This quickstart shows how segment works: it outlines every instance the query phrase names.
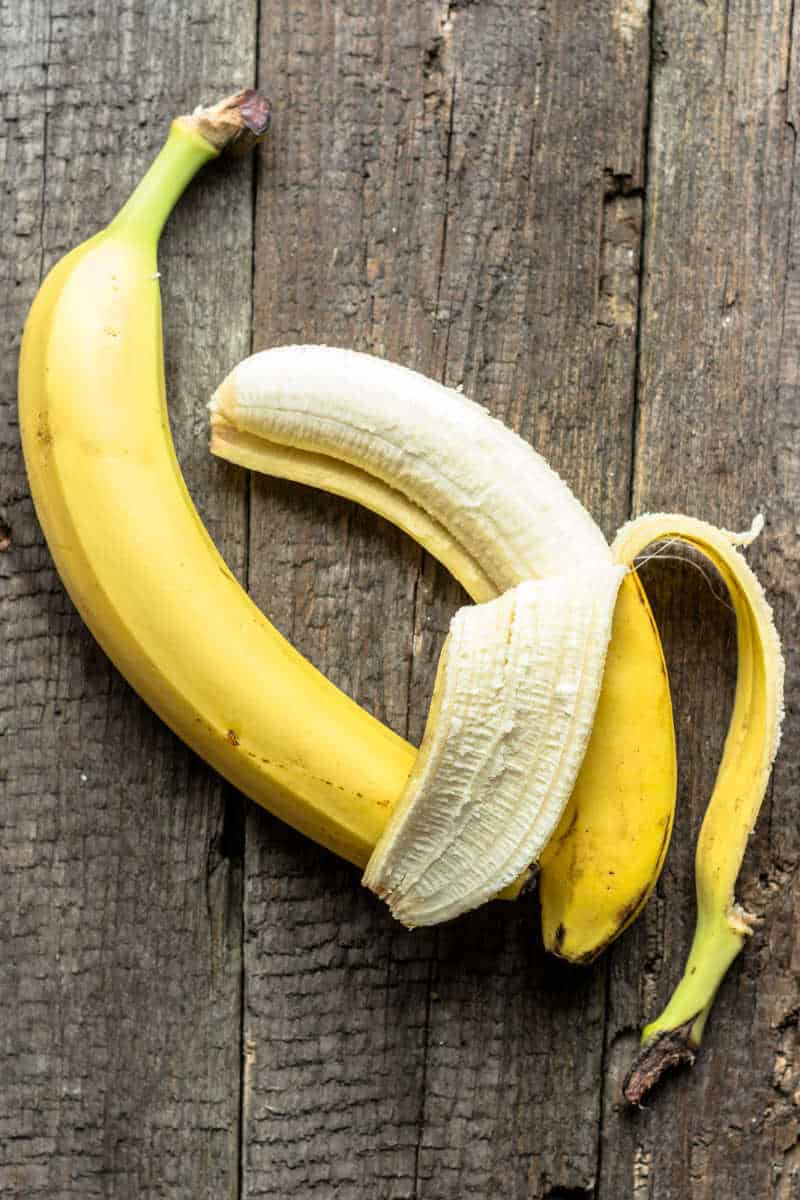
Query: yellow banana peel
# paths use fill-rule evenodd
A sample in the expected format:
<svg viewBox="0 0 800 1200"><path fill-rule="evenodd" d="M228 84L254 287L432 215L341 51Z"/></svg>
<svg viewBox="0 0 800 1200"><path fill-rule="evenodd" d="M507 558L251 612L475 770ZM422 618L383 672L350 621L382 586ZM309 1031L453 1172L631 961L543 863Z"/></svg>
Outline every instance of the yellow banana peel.
<svg viewBox="0 0 800 1200"><path fill-rule="evenodd" d="M759 583L737 546L748 543L759 532L764 520L758 519L748 534L734 534L694 519L672 514L642 516L620 529L612 548L618 561L631 563L654 542L683 542L700 552L714 565L727 585L736 615L738 664L734 707L717 777L698 838L695 859L697 910L696 928L685 971L664 1012L643 1030L643 1049L625 1083L625 1095L633 1102L639 1102L665 1068L683 1059L690 1062L700 1044L710 1009L723 977L751 933L754 919L735 901L735 885L748 840L760 810L779 743L783 711L784 664L772 613Z"/></svg>

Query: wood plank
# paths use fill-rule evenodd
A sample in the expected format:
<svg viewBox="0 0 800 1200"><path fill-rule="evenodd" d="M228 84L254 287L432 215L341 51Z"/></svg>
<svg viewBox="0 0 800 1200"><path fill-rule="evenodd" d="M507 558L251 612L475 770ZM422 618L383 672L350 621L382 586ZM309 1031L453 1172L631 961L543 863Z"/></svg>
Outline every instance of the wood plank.
<svg viewBox="0 0 800 1200"><path fill-rule="evenodd" d="M482 4L455 11L450 50L455 87L447 234L441 286L441 370L447 382L458 384L527 437L560 472L610 534L627 516L641 219L641 179L648 51L646 14L628 6L633 21L624 24L615 5L559 6L546 12ZM429 1030L419 1195L431 1200L500 1195L527 1197L591 1194L596 1174L605 996L605 964L572 971L542 953L536 903L527 901L515 910L496 905L439 931ZM423 650L414 657L414 714L421 732L439 646L457 597L431 563L418 594L417 638Z"/></svg>
<svg viewBox="0 0 800 1200"><path fill-rule="evenodd" d="M687 511L732 528L747 527L757 511L766 513L766 531L747 554L773 602L788 654L787 722L772 787L746 857L738 893L745 906L764 918L717 998L697 1064L663 1084L645 1111L632 1115L619 1110L619 1085L643 1018L657 1014L682 970L694 922L691 854L718 762L734 684L734 633L729 613L694 568L651 564L647 574L666 639L676 703L681 775L679 820L658 897L614 954L608 1039L609 1080L604 1107L601 1198L644 1194L656 1200L721 1196L800 1197L798 993L798 836L795 803L798 767L796 589L799 520L797 299L800 227L798 176L798 15L788 1L704 5L678 0L655 8L652 112L649 145L638 433L634 496L635 511Z"/></svg>
<svg viewBox="0 0 800 1200"><path fill-rule="evenodd" d="M637 4L574 13L521 6L417 3L282 6L269 0L262 4L261 75L277 79L275 136L259 177L255 293L257 346L312 340L369 349L464 387L536 442L611 531L628 513L647 50L646 10ZM251 1067L245 1082L245 1195L380 1197L557 1196L562 1188L591 1189L596 1169L605 984L604 967L573 974L542 956L534 901L491 907L441 932L402 933L359 888L356 874L254 810L248 815L246 869L246 1027ZM447 621L463 596L435 565L377 519L336 500L260 479L253 487L251 581L256 599L294 643L341 686L397 729L419 739L429 700L433 672Z"/></svg>
<svg viewBox="0 0 800 1200"><path fill-rule="evenodd" d="M655 902L612 954L607 1036L604 1041L606 967L574 973L543 959L534 901L491 907L437 934L403 934L358 886L355 874L252 808L247 815L245 1163L238 1180L242 805L190 755L134 699L81 629L54 575L27 498L13 415L15 343L42 270L111 213L156 147L170 113L251 77L255 10L165 4L95 13L34 1L19 12L3 9L4 204L2 318L13 339L2 364L0 435L0 691L4 970L0 984L0 1191L11 1196L189 1195L360 1196L623 1196L798 1195L798 831L786 808L798 770L795 696L771 799L749 852L741 898L767 918L720 998L696 1072L668 1083L645 1114L622 1114L617 1091L639 1027L677 978L692 928L690 853L723 736L732 629L726 612L693 567L649 569L676 685L686 791L673 851ZM641 170L648 30L644 4L623 0L591 12L432 2L285 6L262 0L262 76L280 94L276 138L259 171L256 344L318 339L377 351L459 384L532 438L612 532L627 510L642 189L647 183L647 281L643 307L634 501L638 509L675 506L738 525L764 506L769 529L750 553L790 634L796 628L798 325L797 73L789 77L789 2L656 7L650 170ZM254 594L305 653L398 730L420 736L442 633L462 595L429 560L374 517L296 488L257 483L251 525ZM206 456L202 398L249 346L250 167L213 170L187 200L162 253L172 409L181 459L206 520L240 576L246 577L245 480Z"/></svg>
<svg viewBox="0 0 800 1200"><path fill-rule="evenodd" d="M0 806L3 870L0 925L4 931L0 1081L0 1193L19 1197L170 1196L219 1197L237 1192L240 1033L241 839L237 834L238 797L226 822L224 787L140 703L109 665L75 615L52 567L28 497L16 430L14 355L22 322L43 271L112 215L157 149L172 116L252 78L256 5L152 3L89 6L65 0L2 7L5 148L3 246L3 320L12 340L3 359L0 509L11 543L0 556L0 706L4 738ZM188 482L218 542L240 573L246 564L244 491L234 474L208 461L202 400L220 374L249 345L252 206L251 166L213 171L188 197L165 238L161 260L173 426Z"/></svg>
<svg viewBox="0 0 800 1200"><path fill-rule="evenodd" d="M26 667L20 645L42 643L47 637L45 622L28 620L28 630L22 630L12 598L18 571L15 561L31 555L27 545L34 536L13 406L16 389L15 371L22 321L39 282L44 183L45 93L48 28L47 2L28 5L20 21L7 5L0 6L0 33L3 47L0 92L0 155L4 220L0 229L0 315L4 352L0 360L0 610L3 634L0 644L0 728L3 750L0 772L0 855L4 885L0 893L0 911L9 939L3 938L4 965L0 975L0 1001L6 1018L0 1043L0 1191L17 1196L47 1183L47 1161L54 1144L47 1118L37 1121L34 1103L24 1103L46 1045L47 1031L32 1032L39 1023L34 1005L40 985L23 967L40 956L44 973L48 970L46 954L36 955L29 913L24 910L22 882L34 866L34 820L26 823L26 813L36 798L20 787L15 801L7 760L7 746L21 721L15 705L28 707L39 687ZM14 1019L23 987L29 990L24 1023ZM43 932L46 913L40 912L38 923ZM30 575L20 590L31 588Z"/></svg>
<svg viewBox="0 0 800 1200"><path fill-rule="evenodd" d="M262 1L261 74L277 80L274 137L260 179L256 221L255 345L318 341L376 351L411 365L427 365L433 340L444 189L447 108L438 86L427 79L425 52L439 35L440 9L411 0L377 8L370 0L335 6L285 5ZM359 888L356 872L253 810L248 816L245 899L246 1036L253 1067L245 1078L244 1196L413 1196L422 1099L431 937L408 938L393 927L378 903ZM254 596L278 627L333 680L400 732L406 731L413 600L421 553L392 528L352 505L295 487L259 480L254 483L251 519L251 584Z"/></svg>

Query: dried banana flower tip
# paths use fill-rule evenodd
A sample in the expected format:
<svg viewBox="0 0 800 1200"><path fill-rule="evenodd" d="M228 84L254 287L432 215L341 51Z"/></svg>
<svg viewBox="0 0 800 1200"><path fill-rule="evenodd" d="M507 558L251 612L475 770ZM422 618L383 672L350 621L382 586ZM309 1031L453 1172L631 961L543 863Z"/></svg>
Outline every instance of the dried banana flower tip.
<svg viewBox="0 0 800 1200"><path fill-rule="evenodd" d="M224 152L230 155L239 155L245 153L264 137L268 130L271 118L271 105L269 100L255 89L244 89L210 106L200 106L182 120L194 129L220 152Z"/></svg>
<svg viewBox="0 0 800 1200"><path fill-rule="evenodd" d="M255 136L260 137L264 136L268 130L271 122L271 102L254 89L247 89L241 95L238 106L241 117L248 130Z"/></svg>

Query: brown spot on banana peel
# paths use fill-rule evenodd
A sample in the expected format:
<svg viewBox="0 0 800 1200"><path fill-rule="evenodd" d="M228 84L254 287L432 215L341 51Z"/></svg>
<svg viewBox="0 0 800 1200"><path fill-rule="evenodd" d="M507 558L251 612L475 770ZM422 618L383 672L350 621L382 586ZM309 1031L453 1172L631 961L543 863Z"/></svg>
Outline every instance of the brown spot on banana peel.
<svg viewBox="0 0 800 1200"><path fill-rule="evenodd" d="M40 412L38 416L36 432L36 436L38 441L43 448L48 448L52 443L53 439L49 424L49 419L46 412Z"/></svg>
<svg viewBox="0 0 800 1200"><path fill-rule="evenodd" d="M288 763L258 755L251 749L244 752L251 758L256 758L266 766L285 771L302 770L306 769L297 763ZM327 787L341 791L345 791L345 786L309 773L309 778ZM228 729L225 735L225 740L234 747L239 747L241 743L238 734L232 729ZM390 802L380 800L376 802L379 806ZM364 799L362 793L355 793L360 798ZM213 732L213 727L207 726Z"/></svg>
<svg viewBox="0 0 800 1200"><path fill-rule="evenodd" d="M576 966L587 966L592 964L616 939L621 931L619 927L604 941L593 949L582 954L565 954L562 949L566 936L566 929L561 923L557 928L553 946L547 948L548 952L564 961ZM644 903L645 897L636 901L637 907L628 905L623 912L628 913L626 923L627 925L633 920Z"/></svg>
<svg viewBox="0 0 800 1200"><path fill-rule="evenodd" d="M695 1013L685 1022L673 1030L661 1033L643 1047L623 1083L623 1096L631 1105L639 1105L647 1094L667 1070L683 1064L693 1065L698 1047L692 1038L691 1031L699 1014Z"/></svg>

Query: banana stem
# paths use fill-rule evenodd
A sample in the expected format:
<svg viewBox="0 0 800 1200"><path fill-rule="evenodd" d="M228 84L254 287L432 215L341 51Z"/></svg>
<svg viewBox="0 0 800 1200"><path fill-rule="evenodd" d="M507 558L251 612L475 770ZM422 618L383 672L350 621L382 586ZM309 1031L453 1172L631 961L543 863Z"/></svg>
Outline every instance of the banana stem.
<svg viewBox="0 0 800 1200"><path fill-rule="evenodd" d="M180 196L193 177L204 164L217 156L218 151L206 141L191 130L184 127L179 121L173 121L167 141L128 200L111 223L110 228L138 234L147 241L157 242L166 221Z"/></svg>
<svg viewBox="0 0 800 1200"><path fill-rule="evenodd" d="M749 534L737 535L680 515L660 514L633 520L619 532L612 548L617 558L632 565L639 554L655 540L683 541L703 553L716 566L728 588L737 620L738 663L736 697L719 771L699 836L695 858L697 921L695 936L683 976L662 1015L644 1029L641 1050L623 1087L626 1099L637 1104L667 1068L694 1059L717 988L751 931L753 919L734 901L734 889L747 844L759 812L779 742L783 708L783 658L771 611L758 582L736 547L750 542L764 522L755 522Z"/></svg>
<svg viewBox="0 0 800 1200"><path fill-rule="evenodd" d="M681 1063L692 1063L700 1045L705 1024L720 984L751 931L744 917L735 907L727 918L699 917L690 952L684 972L667 1006L659 1017L645 1027L642 1036L642 1048L624 1082L623 1094L630 1103L639 1104L649 1090L666 1070Z"/></svg>
<svg viewBox="0 0 800 1200"><path fill-rule="evenodd" d="M224 151L243 153L264 136L269 125L270 113L269 102L254 91L248 89L207 108L198 108L194 113L176 118L172 123L167 141L128 200L109 226L140 234L145 240L156 242L168 217L185 188L201 167Z"/></svg>

